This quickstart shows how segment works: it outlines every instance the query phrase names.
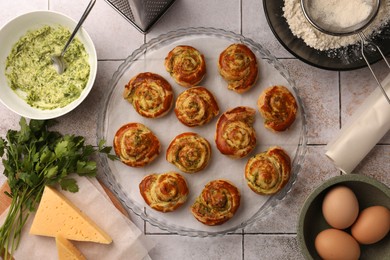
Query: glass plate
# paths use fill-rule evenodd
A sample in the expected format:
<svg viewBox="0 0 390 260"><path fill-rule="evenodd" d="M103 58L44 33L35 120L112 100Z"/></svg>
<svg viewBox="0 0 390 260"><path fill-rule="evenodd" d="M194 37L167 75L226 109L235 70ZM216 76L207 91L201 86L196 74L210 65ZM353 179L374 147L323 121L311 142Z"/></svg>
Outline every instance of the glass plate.
<svg viewBox="0 0 390 260"><path fill-rule="evenodd" d="M308 64L320 68L330 70L337 70L344 71L357 69L367 66L361 55L359 46L350 46L343 48L337 49L331 52L317 50L306 45L303 40L298 38L293 35L283 15L284 0L263 0L264 11L269 25L275 36L284 47L292 54L299 59ZM390 23L383 28L379 34L372 39L381 49L384 54L386 55L390 53ZM366 55L371 65L372 64L382 59L380 55L377 51L367 48Z"/></svg>
<svg viewBox="0 0 390 260"><path fill-rule="evenodd" d="M110 161L104 156L100 156L103 169L102 179L118 197L125 206L143 219L160 228L167 231L190 236L213 236L235 231L246 226L269 213L279 201L286 196L295 181L303 161L306 148L306 127L304 110L294 82L282 64L264 48L257 43L240 35L218 29L208 28L189 28L168 33L160 36L143 45L125 60L114 74L110 82L109 92L100 112L98 122L98 138L107 140L110 145L119 126L131 122L143 123L155 133L159 139L162 147L161 152L157 159L150 164L142 168L132 168L127 166L119 161ZM258 144L251 155L266 150L269 146L278 145L287 151L293 162L292 176L289 182L282 191L273 196L260 196L251 191L244 180L244 168L249 156L240 160L231 159L219 153L214 141L215 126L217 118L205 126L192 128L186 127L178 121L172 109L168 114L161 118L153 119L144 118L136 113L131 104L123 99L122 94L124 87L132 77L139 73L148 71L159 74L168 80L172 85L175 97L186 88L177 85L165 70L164 65L164 60L169 51L178 45L190 45L198 49L206 57L207 75L200 85L207 87L215 95L220 107L220 114L232 107L244 105L256 108L256 101L261 92L267 87L273 85L286 85L295 96L299 104L299 110L296 120L290 129L283 133L274 133L264 128L262 119L257 112L255 126ZM139 184L144 176L151 173L161 173L169 171L180 171L165 160L165 152L170 142L176 135L189 131L196 132L207 139L212 147L212 155L211 160L207 168L201 172L193 174L182 173L188 183L190 192L187 202L174 212L162 213L151 209L144 201L139 192ZM241 204L235 216L223 225L211 227L202 224L193 217L190 211L190 207L202 190L205 184L212 180L221 178L227 179L234 183L239 189L241 193ZM217 66L217 60L221 52L232 43L242 43L251 48L258 58L259 66L259 79L256 85L248 92L241 95L227 89L227 84L218 73Z"/></svg>

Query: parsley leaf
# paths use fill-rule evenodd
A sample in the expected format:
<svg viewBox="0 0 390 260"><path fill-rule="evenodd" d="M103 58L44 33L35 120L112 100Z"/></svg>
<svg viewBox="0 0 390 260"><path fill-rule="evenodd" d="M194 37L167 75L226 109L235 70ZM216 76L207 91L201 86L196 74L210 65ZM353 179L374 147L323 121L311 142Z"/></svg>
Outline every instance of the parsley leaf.
<svg viewBox="0 0 390 260"><path fill-rule="evenodd" d="M6 135L6 139L0 137L0 155L4 168L3 174L8 178L8 182L10 189L10 193L6 193L12 198L9 212L3 225L0 229L0 249L6 249L4 259L11 259L13 253L17 247L19 242L22 229L30 213L34 211L41 198L45 186L60 185L62 189L72 192L77 192L79 188L75 179L71 178L69 175L74 173L82 176L95 177L97 172L97 166L93 158L96 153L103 153L113 160L118 158L114 155L110 154L111 148L104 145L104 140L99 141L98 146L85 145L85 138L81 136L66 135L48 129L57 122L54 120L30 120L28 123L25 118L21 118L19 123L20 127L20 131L8 130Z"/></svg>

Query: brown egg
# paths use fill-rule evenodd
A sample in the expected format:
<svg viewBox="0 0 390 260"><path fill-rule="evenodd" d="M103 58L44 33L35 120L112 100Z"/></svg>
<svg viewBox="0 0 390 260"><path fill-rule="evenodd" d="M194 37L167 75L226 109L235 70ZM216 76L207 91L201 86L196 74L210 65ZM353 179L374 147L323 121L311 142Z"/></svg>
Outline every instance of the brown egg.
<svg viewBox="0 0 390 260"><path fill-rule="evenodd" d="M328 224L334 228L340 229L344 229L350 227L354 223L358 216L359 212L359 206L358 201L353 191L347 187L343 186L336 186L329 191L325 196L323 201L322 208L323 215Z"/></svg>
<svg viewBox="0 0 390 260"><path fill-rule="evenodd" d="M359 243L364 244L372 244L377 242L384 238L390 230L390 210L385 207L381 206L372 206L365 209L360 213L358 218L351 228L352 235Z"/></svg>
<svg viewBox="0 0 390 260"><path fill-rule="evenodd" d="M317 252L322 259L331 259L350 260L359 259L360 255L360 249L359 245L355 239L350 235L344 231L336 229L327 229L322 231L316 236L315 243L315 247Z"/></svg>

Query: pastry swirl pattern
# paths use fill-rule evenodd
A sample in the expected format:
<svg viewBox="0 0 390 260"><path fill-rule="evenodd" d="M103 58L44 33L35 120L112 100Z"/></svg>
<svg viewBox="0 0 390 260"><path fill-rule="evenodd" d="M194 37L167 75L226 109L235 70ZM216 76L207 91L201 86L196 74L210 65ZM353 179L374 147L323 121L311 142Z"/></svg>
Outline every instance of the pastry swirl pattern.
<svg viewBox="0 0 390 260"><path fill-rule="evenodd" d="M134 108L141 116L149 118L155 118L160 117L164 115L169 111L172 106L173 102L173 94L171 85L161 76L155 73L145 72L146 73L141 73L132 78L126 86L124 91L123 96L128 102L132 104Z"/></svg>
<svg viewBox="0 0 390 260"><path fill-rule="evenodd" d="M173 139L168 148L166 154L166 160L174 165L179 169L184 172L189 173L193 173L198 172L202 170L208 165L211 155L211 147L209 143L206 139L199 135L195 133L188 132L180 134Z"/></svg>
<svg viewBox="0 0 390 260"><path fill-rule="evenodd" d="M173 172L169 172L161 174L152 174L145 176L139 185L141 195L147 204L152 208L158 211L165 212L170 212L175 210L179 207L186 202L188 196L189 190L185 178L181 175L177 173Z"/></svg>
<svg viewBox="0 0 390 260"><path fill-rule="evenodd" d="M256 145L256 135L254 127L253 129L253 124L255 120L255 115L256 111L249 107L240 106L227 111L221 115L217 122L215 138L216 145L218 149L221 153L229 156L233 158L243 158L253 150Z"/></svg>
<svg viewBox="0 0 390 260"><path fill-rule="evenodd" d="M128 123L119 128L116 133L114 137L113 145L115 153L123 163L129 166L134 167L141 167L151 162L159 155L160 151L160 142L153 132L148 129L145 125L138 123Z"/></svg>
<svg viewBox="0 0 390 260"><path fill-rule="evenodd" d="M214 180L205 185L205 186L201 193L192 206L191 211L194 217L203 224L211 226L223 224L224 223L233 217L240 205L240 201L241 197L238 188L229 182L225 180Z"/></svg>
<svg viewBox="0 0 390 260"><path fill-rule="evenodd" d="M232 44L225 49L219 56L218 67L220 75L228 82L228 89L232 90L238 93L242 93L247 91L254 85L257 80L258 74L258 67L257 60L255 55L246 45L242 44Z"/></svg>
<svg viewBox="0 0 390 260"><path fill-rule="evenodd" d="M245 178L249 187L255 192L262 195L269 195L274 194L281 190L286 184L290 178L291 172L291 161L289 156L282 148L275 146L276 147L271 147L265 152L260 153L249 159L246 165L245 170Z"/></svg>
<svg viewBox="0 0 390 260"><path fill-rule="evenodd" d="M292 125L295 120L297 112L298 107L295 99L291 92L287 88L283 86L272 86L263 91L259 97L257 103L259 111L264 120L265 127L274 131L284 131Z"/></svg>
<svg viewBox="0 0 390 260"><path fill-rule="evenodd" d="M179 45L170 51L165 59L165 66L166 70L178 84L185 87L189 87L197 85L204 77L206 73L206 63L203 55L195 48L191 46Z"/></svg>
<svg viewBox="0 0 390 260"><path fill-rule="evenodd" d="M175 108L175 113L179 121L185 125L191 127L200 126L206 124L212 120L215 116L219 114L219 107L215 98L212 93L203 87L192 87L181 93L178 97L176 101Z"/></svg>

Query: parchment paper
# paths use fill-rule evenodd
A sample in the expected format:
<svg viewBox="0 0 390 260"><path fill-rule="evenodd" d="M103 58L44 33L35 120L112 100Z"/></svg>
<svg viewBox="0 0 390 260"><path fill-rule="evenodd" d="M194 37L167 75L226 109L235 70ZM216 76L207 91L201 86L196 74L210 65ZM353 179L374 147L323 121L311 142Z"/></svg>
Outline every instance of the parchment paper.
<svg viewBox="0 0 390 260"><path fill-rule="evenodd" d="M351 173L359 163L372 149L389 130L390 128L390 105L379 88L376 88L352 117L348 123L343 127L335 139L326 146L326 154L343 173ZM390 74L383 80L382 85L386 91L387 95L390 95Z"/></svg>
<svg viewBox="0 0 390 260"><path fill-rule="evenodd" d="M62 193L79 208L91 218L94 222L112 237L113 241L110 245L88 242L71 241L84 255L88 259L149 259L148 252L154 245L152 241L148 240L136 226L127 218L116 209L106 196L100 191L101 187L97 180L84 177L75 176L80 189L78 193L71 193L57 189ZM15 260L22 259L36 260L47 259L58 259L55 238L42 236L30 235L29 231L35 214L30 216L24 228L22 235L20 244L14 255ZM0 224L4 222L8 210L0 216Z"/></svg>

